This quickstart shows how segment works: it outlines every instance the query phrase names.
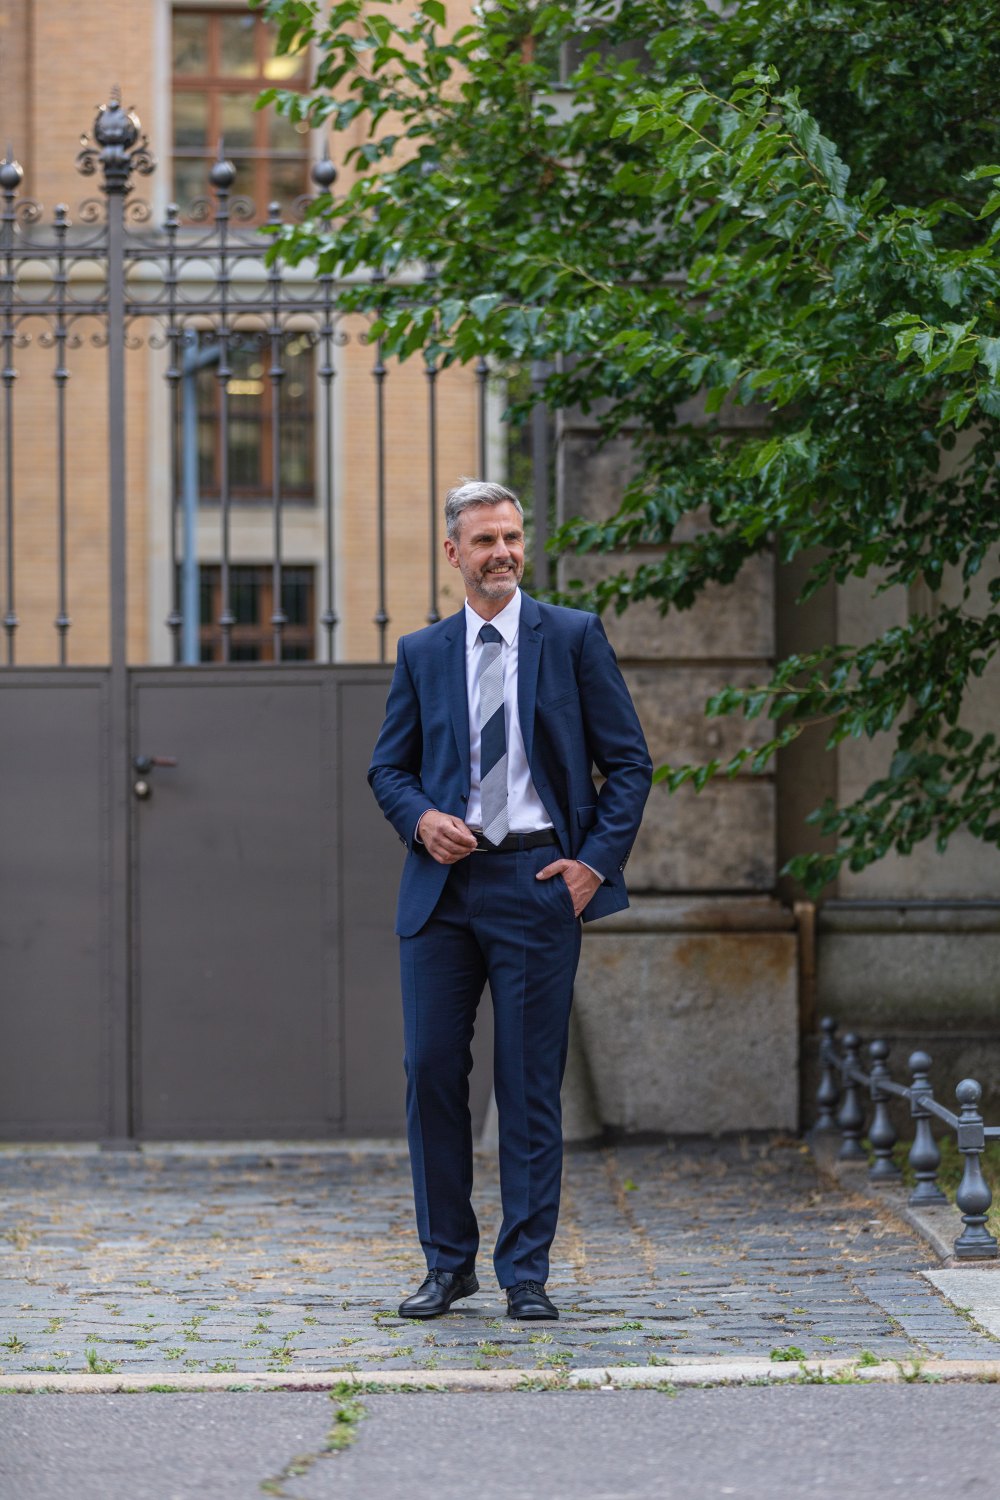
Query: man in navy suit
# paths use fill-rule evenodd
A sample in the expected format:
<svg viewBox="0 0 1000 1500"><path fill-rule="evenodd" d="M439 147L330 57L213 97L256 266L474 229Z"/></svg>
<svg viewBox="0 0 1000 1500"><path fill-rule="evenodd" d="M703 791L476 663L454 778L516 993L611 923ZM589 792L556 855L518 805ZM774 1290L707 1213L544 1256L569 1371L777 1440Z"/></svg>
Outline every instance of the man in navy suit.
<svg viewBox="0 0 1000 1500"><path fill-rule="evenodd" d="M558 1214L562 1158L560 1100L574 979L580 951L581 923L627 907L624 871L651 784L651 762L637 715L598 616L538 602L518 589L524 566L523 510L513 493L499 485L471 480L452 490L446 498L446 556L465 582L466 600L458 614L399 640L394 677L368 777L380 806L409 851L402 875L396 929L400 939L409 1143L418 1230L429 1270L425 1282L399 1306L402 1317L433 1318L478 1289L475 1266L480 1233L471 1203L473 1165L468 1083L476 1008L488 980L494 1006L495 1074L503 1216L493 1262L512 1317L556 1319L558 1312L544 1289Z"/></svg>

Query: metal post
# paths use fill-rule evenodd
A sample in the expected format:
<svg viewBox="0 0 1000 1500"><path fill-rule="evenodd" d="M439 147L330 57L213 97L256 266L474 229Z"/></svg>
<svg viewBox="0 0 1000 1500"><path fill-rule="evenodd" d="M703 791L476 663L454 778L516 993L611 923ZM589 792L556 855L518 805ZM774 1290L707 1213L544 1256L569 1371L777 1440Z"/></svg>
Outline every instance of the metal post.
<svg viewBox="0 0 1000 1500"><path fill-rule="evenodd" d="M998 1241L986 1230L986 1217L992 1202L992 1191L982 1175L981 1158L985 1145L984 1121L978 1107L983 1090L976 1080L966 1079L957 1086L956 1095L960 1108L957 1130L957 1147L964 1157L963 1175L956 1196L956 1203L962 1213L964 1229L954 1242L955 1256L961 1259L992 1259L998 1256Z"/></svg>
<svg viewBox="0 0 1000 1500"><path fill-rule="evenodd" d="M532 460L532 510L534 534L533 538L532 561L534 585L539 590L547 590L550 586L550 560L547 550L550 496L549 475L549 414L545 403L538 399L532 410L531 454ZM547 370L542 362L534 362L531 371L533 386L537 395L544 387Z"/></svg>
<svg viewBox="0 0 1000 1500"><path fill-rule="evenodd" d="M281 429L280 412L282 385L286 374L282 361L281 290L281 261L275 257L268 270L268 282L271 299L271 316L268 331L270 362L268 373L270 384L271 411L270 416L271 458L272 554L272 610L271 616L273 660L282 661L283 642L287 616L283 607L283 524L281 486ZM276 229L281 227L281 205L273 201L269 206L269 224Z"/></svg>
<svg viewBox="0 0 1000 1500"><path fill-rule="evenodd" d="M376 339L376 357L372 372L375 385L376 504L376 559L377 609L374 618L378 641L378 659L381 664L386 661L386 634L389 618L387 611L386 576L387 559L386 518L385 419L385 381L387 369L384 363L382 338ZM372 283L378 284L385 281L385 274L376 270L371 276Z"/></svg>
<svg viewBox="0 0 1000 1500"><path fill-rule="evenodd" d="M426 620L428 624L436 623L441 617L438 608L438 511L437 476L437 445L438 429L437 406L437 382L439 367L435 359L427 357L425 361L425 374L427 381L428 419L428 509L429 531L429 604Z"/></svg>
<svg viewBox="0 0 1000 1500"><path fill-rule="evenodd" d="M107 290L110 572L110 672L107 726L107 764L109 768L109 842L108 857L111 904L109 944L110 1034L113 1039L108 1090L108 1146L128 1145L134 1133L130 1062L132 1047L130 839L132 784L130 757L129 689L127 661L127 635L125 323L125 202L133 170L149 174L155 165L136 115L123 109L117 86L99 111L93 129L95 145L85 145L77 164L86 176L102 170L102 188L107 200Z"/></svg>
<svg viewBox="0 0 1000 1500"><path fill-rule="evenodd" d="M865 1118L858 1082L851 1075L849 1069L858 1067L861 1041L855 1033L847 1033L843 1039L844 1081L843 1100L837 1118L837 1123L842 1135L842 1143L838 1156L839 1160L849 1162L864 1162L868 1159L860 1143L864 1128Z"/></svg>
<svg viewBox="0 0 1000 1500"><path fill-rule="evenodd" d="M874 1107L872 1123L869 1130L869 1138L873 1149L874 1161L869 1172L869 1180L874 1185L896 1184L901 1176L900 1168L893 1161L893 1148L897 1139L897 1133L890 1117L888 1106L889 1096L881 1086L882 1081L889 1077L887 1064L890 1048L884 1040L876 1040L870 1044L869 1053L872 1060L870 1071L870 1096Z"/></svg>
<svg viewBox="0 0 1000 1500"><path fill-rule="evenodd" d="M65 205L57 205L55 212L55 229L57 250L53 280L56 309L54 336L56 356L53 375L56 389L56 462L58 553L58 602L55 623L58 640L59 665L67 665L67 634L71 623L68 613L67 574L67 461L66 438L66 386L69 376L66 360L66 349L69 331L66 315L66 297L68 281L65 254L68 213Z"/></svg>
<svg viewBox="0 0 1000 1500"><path fill-rule="evenodd" d="M914 1137L908 1160L917 1180L908 1200L911 1206L923 1206L947 1203L947 1199L937 1182L937 1173L941 1160L941 1154L933 1135L930 1122L931 1114L926 1107L926 1101L934 1099L928 1076L932 1060L926 1052L916 1051L909 1057L909 1067L913 1076L910 1091L911 1114L915 1124Z"/></svg>
<svg viewBox="0 0 1000 1500"><path fill-rule="evenodd" d="M335 659L335 631L337 627L334 532L334 431L333 384L336 374L334 359L333 286L332 273L319 276L323 297L323 319L320 331L322 361L317 372L322 392L323 416L323 484L324 552L326 583L326 603L320 619L326 638L326 659L331 664Z"/></svg>
<svg viewBox="0 0 1000 1500"><path fill-rule="evenodd" d="M200 660L200 597L197 549L197 524L199 489L197 374L199 370L220 362L221 352L217 344L200 347L197 331L188 334L184 348L182 364L182 501L183 536L182 551L182 649L181 658L184 664L197 664Z"/></svg>
<svg viewBox="0 0 1000 1500"><path fill-rule="evenodd" d="M220 608L218 623L221 635L221 660L226 663L230 662L232 629L236 621L231 602L231 502L229 450L230 446L230 398L229 383L232 372L230 361L232 333L229 320L231 271L228 249L229 215L229 193L236 176L236 166L225 158L224 141L220 138L216 160L210 172L210 180L216 193L215 221L218 238L218 260L217 281L219 289L217 328L219 355L217 382L220 403L219 418L220 492Z"/></svg>
<svg viewBox="0 0 1000 1500"><path fill-rule="evenodd" d="M324 473L323 495L324 517L324 553L326 580L326 604L320 616L320 623L326 635L326 658L331 664L335 658L334 634L338 621L335 604L333 488L333 453L334 435L333 412L333 383L336 373L334 364L333 277L331 272L323 272L317 278L322 294L322 319L319 336L322 352L322 361L317 371L323 396L323 451ZM330 193L338 175L326 145L322 158L314 163L310 172L311 179L322 195Z"/></svg>
<svg viewBox="0 0 1000 1500"><path fill-rule="evenodd" d="M478 479L485 481L488 477L487 410L487 386L489 374L489 366L484 356L479 356L475 368L477 387L477 437Z"/></svg>
<svg viewBox="0 0 1000 1500"><path fill-rule="evenodd" d="M180 586L177 528L178 499L180 494L178 444L180 439L181 417L182 345L183 334L177 316L178 275L176 253L176 242L179 225L177 204L169 204L166 213L164 231L167 246L163 271L165 293L168 312L167 333L169 360L165 375L169 393L170 434L169 441L170 503L170 587L171 605L166 622L170 635L172 659L176 665L182 658L182 642L183 616Z"/></svg>
<svg viewBox="0 0 1000 1500"><path fill-rule="evenodd" d="M12 147L8 146L6 158L0 168L0 183L4 196L4 206L0 231L4 253L2 283L3 309L3 356L2 377L4 396L4 504L5 602L3 622L6 639L7 666L15 664L15 638L18 622L15 604L14 533L14 448L13 389L17 374L13 362L16 327L13 311L16 278L12 253L16 218L16 193L23 176L23 170L13 157Z"/></svg>
<svg viewBox="0 0 1000 1500"><path fill-rule="evenodd" d="M820 1044L820 1054L821 1074L816 1096L817 1115L815 1131L834 1131L837 1127L835 1113L841 1097L835 1068L837 1020L826 1016L821 1022L822 1038Z"/></svg>

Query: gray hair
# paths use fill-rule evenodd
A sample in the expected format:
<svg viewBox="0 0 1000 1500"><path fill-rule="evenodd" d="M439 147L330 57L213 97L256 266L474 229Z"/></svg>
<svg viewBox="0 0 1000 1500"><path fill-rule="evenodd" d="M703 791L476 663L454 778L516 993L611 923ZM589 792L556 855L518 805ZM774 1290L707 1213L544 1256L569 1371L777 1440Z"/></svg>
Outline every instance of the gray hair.
<svg viewBox="0 0 1000 1500"><path fill-rule="evenodd" d="M463 512L470 507L483 505L494 506L507 502L513 504L523 521L524 512L520 502L514 493L501 485L478 480L464 479L447 493L444 511L448 538L454 541L458 533L460 518Z"/></svg>

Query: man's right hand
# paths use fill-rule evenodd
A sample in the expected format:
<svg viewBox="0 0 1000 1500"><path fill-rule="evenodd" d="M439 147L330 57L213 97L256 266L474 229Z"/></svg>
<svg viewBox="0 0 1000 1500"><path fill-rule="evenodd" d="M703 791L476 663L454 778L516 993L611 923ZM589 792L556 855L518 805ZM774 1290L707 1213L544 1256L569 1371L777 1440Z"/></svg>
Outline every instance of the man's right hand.
<svg viewBox="0 0 1000 1500"><path fill-rule="evenodd" d="M436 862L449 865L469 855L476 847L476 838L467 825L458 818L435 810L428 810L419 819L416 832L420 840Z"/></svg>

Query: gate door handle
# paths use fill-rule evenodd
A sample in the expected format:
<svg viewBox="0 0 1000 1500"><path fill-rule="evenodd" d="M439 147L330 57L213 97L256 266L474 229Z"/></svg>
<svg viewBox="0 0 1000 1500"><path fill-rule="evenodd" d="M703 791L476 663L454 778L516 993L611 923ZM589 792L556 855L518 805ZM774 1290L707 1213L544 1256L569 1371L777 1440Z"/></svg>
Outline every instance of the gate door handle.
<svg viewBox="0 0 1000 1500"><path fill-rule="evenodd" d="M135 771L143 775L147 774L155 767L175 767L179 764L177 758L173 756L153 756L137 755L132 762Z"/></svg>
<svg viewBox="0 0 1000 1500"><path fill-rule="evenodd" d="M133 758L133 767L140 777L135 782L133 788L134 794L138 800L147 800L151 795L152 788L147 778L151 770L156 767L176 767L178 763L177 758L172 756L151 756L139 755Z"/></svg>

